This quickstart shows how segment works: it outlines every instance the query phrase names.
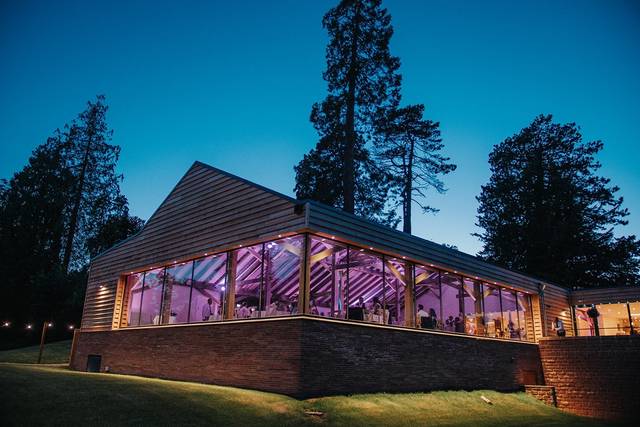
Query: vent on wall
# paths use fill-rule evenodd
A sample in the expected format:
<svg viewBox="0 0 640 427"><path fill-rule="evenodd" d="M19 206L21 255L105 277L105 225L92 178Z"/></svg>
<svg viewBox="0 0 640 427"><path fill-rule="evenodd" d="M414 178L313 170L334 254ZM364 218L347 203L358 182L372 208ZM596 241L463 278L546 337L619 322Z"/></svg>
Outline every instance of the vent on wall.
<svg viewBox="0 0 640 427"><path fill-rule="evenodd" d="M87 360L87 366L86 371L89 372L100 372L101 366L101 355L88 355Z"/></svg>

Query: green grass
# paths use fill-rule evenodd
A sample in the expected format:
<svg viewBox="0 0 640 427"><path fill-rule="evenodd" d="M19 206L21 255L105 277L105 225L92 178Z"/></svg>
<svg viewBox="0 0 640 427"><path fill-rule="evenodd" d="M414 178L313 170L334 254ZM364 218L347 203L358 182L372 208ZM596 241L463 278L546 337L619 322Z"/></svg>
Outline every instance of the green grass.
<svg viewBox="0 0 640 427"><path fill-rule="evenodd" d="M71 346L71 340L67 340L51 343L46 343L43 352L42 363L56 363L54 364L68 363ZM37 361L39 350L39 345L9 350L0 351L0 362L23 363L36 363Z"/></svg>
<svg viewBox="0 0 640 427"><path fill-rule="evenodd" d="M118 425L287 426L303 425L338 426L490 426L575 426L586 427L602 425L594 421L574 416L545 405L522 393L500 393L491 391L396 394L378 394L328 397L301 401L281 395L234 388L111 374L93 374L70 371L64 366L44 366L0 363L0 426L47 425ZM321 411L325 415L318 417L305 414L305 410ZM493 405L488 405L479 398L482 394L493 401Z"/></svg>

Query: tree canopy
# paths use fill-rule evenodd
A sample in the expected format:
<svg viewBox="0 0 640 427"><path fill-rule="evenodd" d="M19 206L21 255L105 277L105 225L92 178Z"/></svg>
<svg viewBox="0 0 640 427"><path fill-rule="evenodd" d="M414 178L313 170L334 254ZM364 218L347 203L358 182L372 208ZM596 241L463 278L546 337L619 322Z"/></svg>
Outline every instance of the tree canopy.
<svg viewBox="0 0 640 427"><path fill-rule="evenodd" d="M640 243L635 236L616 236L616 231L627 224L628 211L623 206L623 198L616 195L619 190L609 179L598 175L600 164L595 156L604 148L601 141L584 141L576 123L555 124L551 115L539 115L529 126L495 146L489 157L492 176L479 195L478 226L484 230L478 236L484 244L481 256L507 267L550 280L568 287L596 287L640 284Z"/></svg>

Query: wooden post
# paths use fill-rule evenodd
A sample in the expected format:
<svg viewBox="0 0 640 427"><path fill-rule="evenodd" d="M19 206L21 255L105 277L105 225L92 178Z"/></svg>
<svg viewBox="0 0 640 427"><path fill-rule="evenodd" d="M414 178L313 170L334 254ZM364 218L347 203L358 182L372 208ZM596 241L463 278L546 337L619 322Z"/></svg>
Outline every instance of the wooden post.
<svg viewBox="0 0 640 427"><path fill-rule="evenodd" d="M225 290L226 296L226 302L224 318L227 319L233 319L235 314L235 294L236 282L237 260L237 251L231 251L228 253L227 270L227 281Z"/></svg>
<svg viewBox="0 0 640 427"><path fill-rule="evenodd" d="M306 314L310 313L310 266L311 240L308 234L304 234L303 252L301 261L299 285L298 308L298 314Z"/></svg>
<svg viewBox="0 0 640 427"><path fill-rule="evenodd" d="M405 290L405 326L410 327L415 327L416 314L415 310L414 291L414 284L413 265L409 262L405 262L404 266Z"/></svg>
<svg viewBox="0 0 640 427"><path fill-rule="evenodd" d="M46 320L43 324L40 343L39 352L37 361L37 365L41 363L44 346L47 328L48 328L48 323Z"/></svg>

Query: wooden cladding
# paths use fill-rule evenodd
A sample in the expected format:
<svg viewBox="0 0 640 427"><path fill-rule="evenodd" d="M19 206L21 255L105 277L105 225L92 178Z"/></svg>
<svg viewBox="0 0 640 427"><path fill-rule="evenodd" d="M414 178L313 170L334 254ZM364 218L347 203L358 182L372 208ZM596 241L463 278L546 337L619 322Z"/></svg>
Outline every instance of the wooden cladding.
<svg viewBox="0 0 640 427"><path fill-rule="evenodd" d="M289 233L304 227L305 216L294 212L294 203L291 199L247 182L201 163L195 163L180 181L138 234L104 252L92 260L82 321L82 328L109 328L114 326L114 312L119 303L121 307L127 301L117 302L118 277L129 272L171 263L177 259L192 258L213 250L231 249L240 242L262 239L282 233Z"/></svg>

